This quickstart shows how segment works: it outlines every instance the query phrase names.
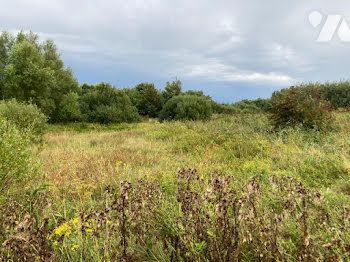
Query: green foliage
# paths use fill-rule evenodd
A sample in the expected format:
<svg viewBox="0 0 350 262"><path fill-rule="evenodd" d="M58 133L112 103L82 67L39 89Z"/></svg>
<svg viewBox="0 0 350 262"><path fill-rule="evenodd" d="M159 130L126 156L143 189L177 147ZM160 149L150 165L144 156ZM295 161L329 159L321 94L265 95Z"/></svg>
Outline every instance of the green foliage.
<svg viewBox="0 0 350 262"><path fill-rule="evenodd" d="M6 65L10 51L15 40L13 36L10 34L6 32L2 32L0 36L0 99L4 98L3 97L3 91L4 69Z"/></svg>
<svg viewBox="0 0 350 262"><path fill-rule="evenodd" d="M260 98L253 100L250 101L255 104L255 106L259 108L261 110L265 112L269 112L267 111L271 110L272 106L271 99L267 99Z"/></svg>
<svg viewBox="0 0 350 262"><path fill-rule="evenodd" d="M17 35L16 39L4 31L0 38L0 61L1 65L0 74L0 95L5 99L15 98L19 101L28 102L30 101L38 106L46 115L50 117L50 121L59 121L58 116L59 106L64 96L71 92L78 92L78 83L74 78L71 70L64 68L64 64L59 55L56 47L51 39L42 44L38 43L39 36L33 33L25 34L21 32Z"/></svg>
<svg viewBox="0 0 350 262"><path fill-rule="evenodd" d="M172 98L173 97L180 95L182 91L182 84L180 80L175 80L177 81L167 82L166 85L164 92L163 90L163 95L165 102L166 102Z"/></svg>
<svg viewBox="0 0 350 262"><path fill-rule="evenodd" d="M35 169L32 160L30 148L30 139L26 133L21 132L12 124L5 120L0 118L0 201L9 194L22 189L23 183L35 173Z"/></svg>
<svg viewBox="0 0 350 262"><path fill-rule="evenodd" d="M253 101L247 100L243 100L236 103L232 104L232 107L238 111L238 112L243 113L255 113L261 111L261 109L257 106L256 105Z"/></svg>
<svg viewBox="0 0 350 262"><path fill-rule="evenodd" d="M50 98L53 100L55 107L53 111L50 116L51 122L62 121L66 120L59 117L61 112L60 107L62 102L67 103L62 100L67 100L67 96L71 96L71 93L79 94L81 91L78 84L77 80L74 78L72 68L65 68L64 64L59 55L55 44L52 40L48 40L42 44L42 54L44 58L44 65L52 70L53 70L54 83L51 87ZM74 116L73 119L74 121L76 116Z"/></svg>
<svg viewBox="0 0 350 262"><path fill-rule="evenodd" d="M317 89L324 97L327 101L329 101L333 109L344 108L350 107L350 81L340 81L338 82L329 82L323 83L315 82L317 83L312 83L300 84L299 88L307 90Z"/></svg>
<svg viewBox="0 0 350 262"><path fill-rule="evenodd" d="M54 102L50 97L51 87L54 83L53 72L50 68L45 67L43 58L40 52L35 45L27 41L22 41L14 45L9 55L8 62L5 68L4 72L3 95L5 99L14 98L20 101L31 101L37 105L48 115L54 110Z"/></svg>
<svg viewBox="0 0 350 262"><path fill-rule="evenodd" d="M259 98L255 100L247 100L247 99L231 104L218 103L214 101L212 102L214 112L216 113L223 114L221 113L228 114L249 113L253 113L266 112L270 110L272 105L270 99L265 99Z"/></svg>
<svg viewBox="0 0 350 262"><path fill-rule="evenodd" d="M298 86L298 88L305 90L305 92L316 89L321 93L325 100L326 100L332 105L332 109L345 108L350 107L350 81L340 81L338 82L328 82L322 83L318 82L312 83L305 83ZM282 94L285 90L281 90L281 91L277 91L272 95L272 99L279 96L282 91Z"/></svg>
<svg viewBox="0 0 350 262"><path fill-rule="evenodd" d="M192 95L202 97L204 97L210 100L211 100L211 97L210 96L206 96L203 92L204 91L196 90L187 90L189 91L182 92L181 95Z"/></svg>
<svg viewBox="0 0 350 262"><path fill-rule="evenodd" d="M27 104L18 102L15 100L11 100L9 101L4 101L0 102L0 118L5 119L12 124L22 132L28 135L31 141L37 143L42 142L43 136L45 132L46 128L47 117L43 114L37 106L33 104Z"/></svg>
<svg viewBox="0 0 350 262"><path fill-rule="evenodd" d="M80 99L81 103L81 111L85 119L89 122L94 122L106 124L113 123L130 122L134 122L139 120L139 116L136 108L132 104L129 97L125 93L124 91L113 88L111 85L105 83L101 83L97 85L90 85L84 84L82 87L82 95Z"/></svg>
<svg viewBox="0 0 350 262"><path fill-rule="evenodd" d="M79 98L80 100L80 98L78 94L74 92L73 92L63 96L62 100L59 107L58 119L60 119L60 121L67 122L72 122L81 121L83 118L80 108Z"/></svg>
<svg viewBox="0 0 350 262"><path fill-rule="evenodd" d="M277 94L275 93L272 100L273 102L273 106L271 110L271 118L276 128L282 128L290 126L293 127L297 125L301 125L306 128L310 129L324 129L330 126L331 117L330 112L330 106L329 102L325 101L319 90L315 88L311 89L307 89L291 87L282 91Z"/></svg>
<svg viewBox="0 0 350 262"><path fill-rule="evenodd" d="M137 108L140 115L142 115L152 117L157 117L163 105L163 99L160 92L154 87L154 84L146 83L141 83L135 87L135 94L134 98L135 104L134 104Z"/></svg>
<svg viewBox="0 0 350 262"><path fill-rule="evenodd" d="M211 118L212 112L212 108L210 100L206 98L198 96L192 95L186 95L182 96L176 96L169 100L164 106L160 114L160 120L207 120Z"/></svg>

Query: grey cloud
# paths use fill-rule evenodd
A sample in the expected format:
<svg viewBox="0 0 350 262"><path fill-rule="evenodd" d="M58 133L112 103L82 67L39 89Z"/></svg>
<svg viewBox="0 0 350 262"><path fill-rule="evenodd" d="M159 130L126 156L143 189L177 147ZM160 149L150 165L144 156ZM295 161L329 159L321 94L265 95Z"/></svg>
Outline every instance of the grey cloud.
<svg viewBox="0 0 350 262"><path fill-rule="evenodd" d="M346 56L350 45L336 41L322 45L315 42L319 28L315 29L308 24L307 16L313 10L319 10L325 13L337 13L350 17L350 4L346 1L287 1L274 0L266 1L256 0L240 1L180 0L176 1L154 0L105 0L101 1L89 0L12 0L5 2L0 10L0 23L3 30L32 30L41 34L43 38L53 38L65 55L82 61L111 66L117 64L136 71L161 77L176 76L192 79L207 79L211 81L232 82L256 82L288 85L298 81L335 79L346 78L348 63Z"/></svg>

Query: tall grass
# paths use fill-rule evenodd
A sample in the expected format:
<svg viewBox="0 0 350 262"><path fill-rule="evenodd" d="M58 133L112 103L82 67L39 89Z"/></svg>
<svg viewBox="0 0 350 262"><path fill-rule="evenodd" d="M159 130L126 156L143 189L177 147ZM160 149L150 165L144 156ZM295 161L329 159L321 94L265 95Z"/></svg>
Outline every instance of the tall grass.
<svg viewBox="0 0 350 262"><path fill-rule="evenodd" d="M14 219L20 227L10 223L7 232L7 239L2 248L2 255L20 261L34 259L62 261L284 261L339 261L349 256L350 241L349 218L350 189L349 168L349 113L336 114L336 127L330 131L322 132L293 128L275 133L264 114L226 116L219 115L206 122L182 122L160 123L151 120L147 122L109 126L89 125L83 127L76 125L51 127L51 132L46 135L46 144L40 156L45 177L42 182L50 184L49 188L38 191L30 213L27 209L8 207L17 214Z"/></svg>

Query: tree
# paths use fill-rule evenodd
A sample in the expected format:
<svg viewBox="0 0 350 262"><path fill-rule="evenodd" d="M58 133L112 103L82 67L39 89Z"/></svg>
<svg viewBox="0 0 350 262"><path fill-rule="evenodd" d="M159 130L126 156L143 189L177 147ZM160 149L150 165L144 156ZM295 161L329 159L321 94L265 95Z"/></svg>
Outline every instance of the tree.
<svg viewBox="0 0 350 262"><path fill-rule="evenodd" d="M57 118L61 121L66 122L71 122L82 121L83 117L80 109L80 105L79 101L80 97L77 93L73 92L70 93L65 95L64 95L60 103L58 114Z"/></svg>
<svg viewBox="0 0 350 262"><path fill-rule="evenodd" d="M129 98L124 91L113 88L110 84L105 83L101 83L96 85L92 85L84 84L82 87L82 95L80 99L81 107L81 111L86 120L90 122L96 122L106 124L111 123L132 122L139 121L139 116L136 107L133 106Z"/></svg>
<svg viewBox="0 0 350 262"><path fill-rule="evenodd" d="M142 115L152 117L156 117L158 116L163 104L163 99L160 92L155 88L154 84L146 83L141 83L135 87L136 92L135 95L134 101L140 115Z"/></svg>
<svg viewBox="0 0 350 262"><path fill-rule="evenodd" d="M53 111L55 107L54 101L51 96L51 91L52 87L55 83L54 73L52 69L45 67L43 57L38 48L33 44L25 40L14 44L8 58L8 62L4 70L3 95L5 99L14 98L20 101L31 101L40 107L45 114L50 115Z"/></svg>
<svg viewBox="0 0 350 262"><path fill-rule="evenodd" d="M38 35L31 32L27 34L20 32L15 37L4 31L0 37L0 92L1 98L6 99L15 98L20 101L32 102L39 106L42 111L50 117L50 121L59 121L59 106L65 95L74 92L78 93L80 92L77 80L74 77L71 68L66 68L57 51L57 48L52 40L48 40L41 44Z"/></svg>
<svg viewBox="0 0 350 262"><path fill-rule="evenodd" d="M15 40L13 36L7 32L2 32L0 36L0 99L3 99L3 89L4 71L7 64L9 54L13 44Z"/></svg>
<svg viewBox="0 0 350 262"><path fill-rule="evenodd" d="M60 121L65 119L60 119L60 106L63 100L66 99L66 95L73 93L79 94L81 91L78 84L77 80L74 78L72 70L64 67L64 63L61 59L59 53L58 55L56 44L51 40L47 40L42 46L44 61L44 65L52 70L53 70L53 76L55 80L54 84L51 88L51 97L53 100L55 105L55 109L50 116L52 121Z"/></svg>
<svg viewBox="0 0 350 262"><path fill-rule="evenodd" d="M173 83L167 82L166 85L164 92L163 90L163 95L165 102L166 102L172 98L172 97L180 95L182 91L182 84L180 80L176 80L176 81L171 82Z"/></svg>

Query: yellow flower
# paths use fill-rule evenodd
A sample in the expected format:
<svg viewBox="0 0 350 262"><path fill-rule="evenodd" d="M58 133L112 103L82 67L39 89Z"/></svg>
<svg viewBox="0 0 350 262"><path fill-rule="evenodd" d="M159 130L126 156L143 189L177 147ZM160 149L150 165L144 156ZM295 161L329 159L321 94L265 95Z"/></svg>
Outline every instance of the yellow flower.
<svg viewBox="0 0 350 262"><path fill-rule="evenodd" d="M112 221L108 220L106 222L108 225L112 223L110 222Z"/></svg>
<svg viewBox="0 0 350 262"><path fill-rule="evenodd" d="M53 244L55 246L59 245L58 244L58 241L54 241Z"/></svg>
<svg viewBox="0 0 350 262"><path fill-rule="evenodd" d="M85 232L89 233L93 232L93 230L88 228L89 229L85 229Z"/></svg>
<svg viewBox="0 0 350 262"><path fill-rule="evenodd" d="M69 236L71 233L71 228L67 223L63 223L63 224L55 229L54 232L55 235L61 235L66 234L66 236Z"/></svg>
<svg viewBox="0 0 350 262"><path fill-rule="evenodd" d="M73 218L75 219L72 219L68 222L73 225L74 225L78 224L79 220L78 218Z"/></svg>
<svg viewBox="0 0 350 262"><path fill-rule="evenodd" d="M76 251L80 246L76 244L77 245L73 245L71 248L72 251Z"/></svg>

